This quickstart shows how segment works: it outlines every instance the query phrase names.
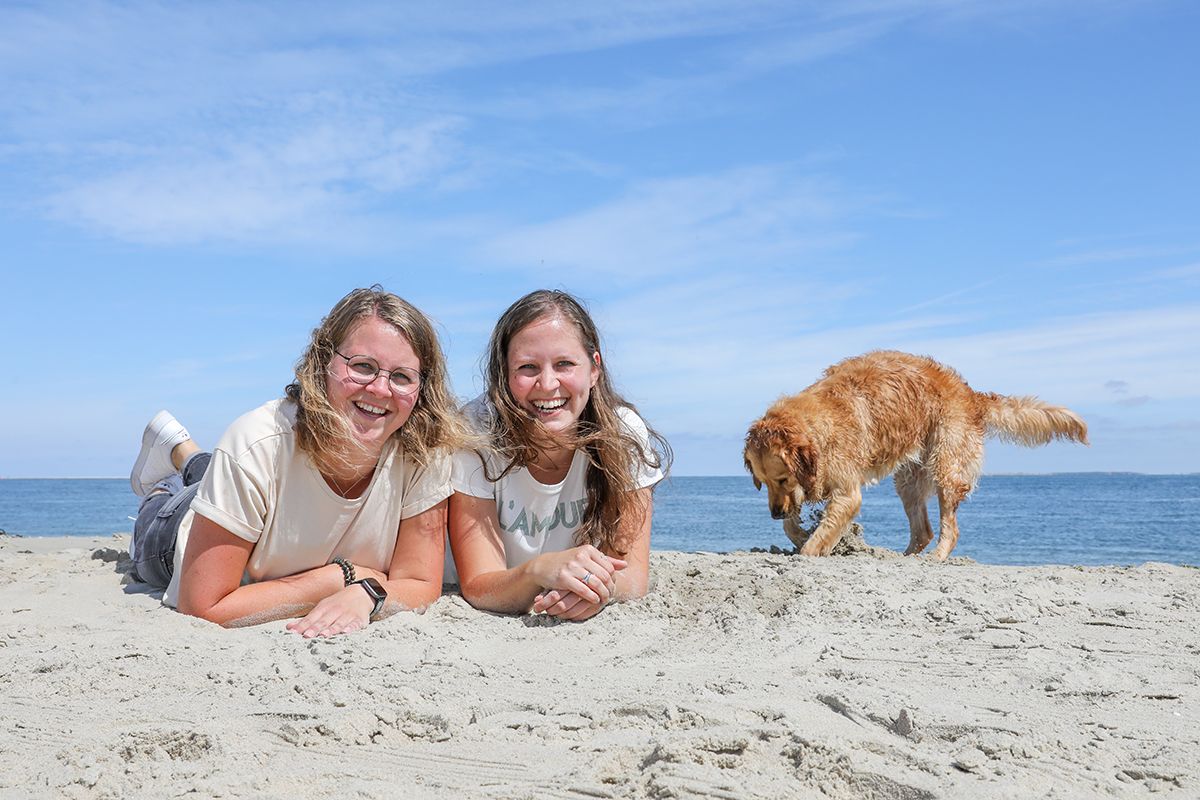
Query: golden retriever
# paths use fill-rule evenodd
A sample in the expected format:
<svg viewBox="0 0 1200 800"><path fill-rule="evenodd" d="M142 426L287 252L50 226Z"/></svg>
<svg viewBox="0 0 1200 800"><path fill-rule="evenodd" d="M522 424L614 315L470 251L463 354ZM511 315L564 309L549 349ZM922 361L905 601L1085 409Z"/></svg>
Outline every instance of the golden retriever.
<svg viewBox="0 0 1200 800"><path fill-rule="evenodd" d="M984 436L989 434L1030 447L1061 438L1088 444L1086 423L1072 411L1028 397L1015 397L973 391L956 371L929 358L892 351L875 351L843 361L827 369L822 378L799 394L780 399L748 429L743 459L757 489L766 484L772 517L784 520L784 530L803 555L828 555L861 508L861 487L894 473L894 483L910 522L910 540L905 554L920 554L933 538L925 504L936 490L940 512L940 530L934 556L944 561L956 545L959 533L956 518L958 506L976 486L982 467ZM807 539L798 522L801 504L828 501L821 522Z"/></svg>

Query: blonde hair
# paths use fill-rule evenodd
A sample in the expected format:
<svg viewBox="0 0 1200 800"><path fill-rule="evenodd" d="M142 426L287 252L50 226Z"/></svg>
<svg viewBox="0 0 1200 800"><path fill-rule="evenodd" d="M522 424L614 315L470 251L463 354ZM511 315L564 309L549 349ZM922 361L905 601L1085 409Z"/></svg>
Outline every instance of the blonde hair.
<svg viewBox="0 0 1200 800"><path fill-rule="evenodd" d="M575 544L590 544L621 555L626 550L621 532L622 524L643 513L634 498L636 468L641 465L667 473L672 457L670 445L658 432L646 425L652 445L647 451L621 421L617 412L622 405L637 414L636 408L614 390L604 359L600 358L598 379L569 443L586 454L590 466L585 479L587 502ZM517 404L508 386L508 348L516 334L530 324L544 318L560 317L574 326L587 357L593 363L601 351L597 328L580 300L560 290L537 290L517 300L500 317L490 338L486 368L487 392L494 413L487 423L490 446L507 464L498 476L484 475L494 482L514 469L528 466L538 458L541 422Z"/></svg>
<svg viewBox="0 0 1200 800"><path fill-rule="evenodd" d="M295 430L298 446L306 452L320 470L334 472L350 463L354 450L363 447L351 434L348 420L330 404L327 392L327 376L335 350L363 320L374 317L392 326L407 339L420 361L421 371L418 397L408 420L392 435L403 447L405 455L424 467L437 449L448 452L471 444L475 440L457 409L457 403L449 388L445 360L432 324L422 312L406 301L377 285L355 289L340 300L312 332L309 345L295 365L295 381L286 387L285 394L297 404Z"/></svg>

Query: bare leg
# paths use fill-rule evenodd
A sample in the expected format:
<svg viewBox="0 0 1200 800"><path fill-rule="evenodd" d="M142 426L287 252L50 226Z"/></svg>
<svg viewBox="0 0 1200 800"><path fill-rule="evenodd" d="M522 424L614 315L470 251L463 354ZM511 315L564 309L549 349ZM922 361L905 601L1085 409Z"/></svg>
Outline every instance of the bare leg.
<svg viewBox="0 0 1200 800"><path fill-rule="evenodd" d="M910 463L901 466L893 476L893 480L896 491L902 501L910 526L910 541L905 551L906 556L921 553L932 539L933 535L926 505L927 500L935 488L928 472L920 464Z"/></svg>
<svg viewBox="0 0 1200 800"><path fill-rule="evenodd" d="M170 456L172 464L177 471L182 471L183 467L192 455L202 451L193 440L188 439L174 447L171 452ZM147 496L151 496L167 492L168 490L162 487L156 487L149 492Z"/></svg>
<svg viewBox="0 0 1200 800"><path fill-rule="evenodd" d="M194 454L201 451L193 440L189 438L174 447L171 452L171 461L176 470L181 470L189 457Z"/></svg>
<svg viewBox="0 0 1200 800"><path fill-rule="evenodd" d="M828 555L842 537L861 508L861 487L855 487L851 492L841 493L834 493L826 506L822 521L801 549L801 554L811 556Z"/></svg>

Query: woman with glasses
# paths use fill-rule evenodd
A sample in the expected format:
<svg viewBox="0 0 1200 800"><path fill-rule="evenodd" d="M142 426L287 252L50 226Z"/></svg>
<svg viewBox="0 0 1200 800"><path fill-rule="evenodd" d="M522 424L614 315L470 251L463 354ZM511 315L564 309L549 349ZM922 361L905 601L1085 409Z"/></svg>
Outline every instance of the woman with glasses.
<svg viewBox="0 0 1200 800"><path fill-rule="evenodd" d="M282 399L273 400L235 420L211 453L203 452L171 414L162 411L148 424L130 482L135 493L143 497L130 548L137 579L164 589L163 602L187 613L230 627L298 617L286 627L306 637L334 635L360 629L386 608L422 608L440 596L451 451L470 441L448 387L443 356L431 324L417 308L377 287L352 291L335 306L315 330Z"/></svg>
<svg viewBox="0 0 1200 800"><path fill-rule="evenodd" d="M540 612L575 621L591 618L610 600L641 597L648 588L652 487L661 479L670 459L670 447L612 387L595 325L582 305L566 292L542 290L521 298L502 315L492 334L486 370L487 392L464 409L487 445L480 451L459 451L454 457L449 523L453 562L447 566L447 581L459 583L464 598L477 608L505 612Z"/></svg>

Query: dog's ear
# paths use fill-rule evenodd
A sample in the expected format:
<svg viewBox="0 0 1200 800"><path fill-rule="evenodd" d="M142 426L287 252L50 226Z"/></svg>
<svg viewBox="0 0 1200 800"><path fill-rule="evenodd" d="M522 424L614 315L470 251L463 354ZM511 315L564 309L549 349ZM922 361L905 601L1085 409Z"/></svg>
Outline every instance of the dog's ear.
<svg viewBox="0 0 1200 800"><path fill-rule="evenodd" d="M761 449L763 444L763 420L759 419L750 426L747 434L743 453L744 465L745 469L751 474L754 485L757 491L761 491L762 483L758 476L754 471L749 458L749 453L752 448Z"/></svg>
<svg viewBox="0 0 1200 800"><path fill-rule="evenodd" d="M760 491L762 484L758 477L754 472L750 460L744 451L744 467L751 475L755 488Z"/></svg>
<svg viewBox="0 0 1200 800"><path fill-rule="evenodd" d="M788 451L790 455L791 466L797 481L804 490L807 496L814 496L819 464L818 448L801 432L792 432L788 438Z"/></svg>

